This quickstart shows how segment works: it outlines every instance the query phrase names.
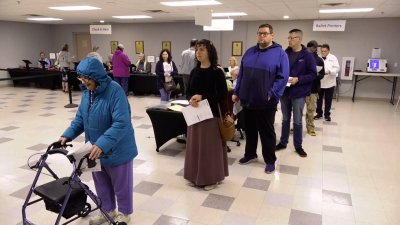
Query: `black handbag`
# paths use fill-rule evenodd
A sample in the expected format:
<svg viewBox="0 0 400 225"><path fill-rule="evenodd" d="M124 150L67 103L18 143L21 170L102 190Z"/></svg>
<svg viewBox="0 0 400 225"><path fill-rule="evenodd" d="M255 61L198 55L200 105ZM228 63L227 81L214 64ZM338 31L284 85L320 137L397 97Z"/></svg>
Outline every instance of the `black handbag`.
<svg viewBox="0 0 400 225"><path fill-rule="evenodd" d="M167 92L173 91L176 90L176 85L173 79L171 81L165 82L164 83L164 87Z"/></svg>

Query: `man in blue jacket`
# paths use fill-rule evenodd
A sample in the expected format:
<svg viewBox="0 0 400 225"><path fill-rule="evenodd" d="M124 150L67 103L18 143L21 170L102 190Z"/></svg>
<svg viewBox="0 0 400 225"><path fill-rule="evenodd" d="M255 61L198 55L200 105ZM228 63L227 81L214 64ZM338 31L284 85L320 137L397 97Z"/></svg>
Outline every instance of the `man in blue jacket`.
<svg viewBox="0 0 400 225"><path fill-rule="evenodd" d="M291 115L293 111L293 138L295 150L301 157L306 157L307 155L302 146L302 121L303 111L305 103L305 99L311 92L312 83L317 78L316 66L316 62L314 57L301 42L303 37L303 32L298 29L292 29L289 33L288 41L290 46L285 50L289 58L290 70L290 76L288 82L288 86L285 90L283 96L280 98L282 115L282 128L280 141L276 147L276 150L281 150L287 147L290 130L290 125Z"/></svg>
<svg viewBox="0 0 400 225"><path fill-rule="evenodd" d="M93 145L91 151L89 158L96 159L100 157L101 171L93 172L93 178L97 194L101 198L102 209L106 212L117 222L123 222L128 223L130 219L130 215L133 211L133 159L138 154L135 140L133 127L131 121L131 112L129 103L124 91L119 85L108 76L101 62L95 58L91 57L87 57L80 62L77 68L78 79L85 85L85 89L82 94L81 103L75 117L70 126L65 131L60 138L61 144L74 139L85 131L85 140ZM102 213L90 220L89 225L103 224L106 220ZM116 212L116 201L118 204L118 209L119 213Z"/></svg>
<svg viewBox="0 0 400 225"><path fill-rule="evenodd" d="M232 99L235 103L239 98L243 108L245 124L246 140L245 152L244 157L239 160L239 164L247 164L257 160L257 153L258 134L260 135L263 157L266 164L265 173L272 173L275 169L275 163L276 159L275 150L276 136L274 127L275 115L280 96L282 95L288 80L289 70L288 58L281 46L273 41L274 34L272 26L268 24L263 24L259 26L257 34L258 44L247 50L242 59L237 82Z"/></svg>

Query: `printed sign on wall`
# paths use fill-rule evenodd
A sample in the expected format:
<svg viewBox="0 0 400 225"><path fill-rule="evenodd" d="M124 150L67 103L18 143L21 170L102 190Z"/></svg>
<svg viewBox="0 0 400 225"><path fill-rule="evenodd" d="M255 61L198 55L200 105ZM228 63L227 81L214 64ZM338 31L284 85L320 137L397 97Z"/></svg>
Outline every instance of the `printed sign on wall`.
<svg viewBox="0 0 400 225"><path fill-rule="evenodd" d="M345 28L346 20L314 20L313 27L313 31L345 31Z"/></svg>
<svg viewBox="0 0 400 225"><path fill-rule="evenodd" d="M111 25L90 25L90 34L112 34Z"/></svg>

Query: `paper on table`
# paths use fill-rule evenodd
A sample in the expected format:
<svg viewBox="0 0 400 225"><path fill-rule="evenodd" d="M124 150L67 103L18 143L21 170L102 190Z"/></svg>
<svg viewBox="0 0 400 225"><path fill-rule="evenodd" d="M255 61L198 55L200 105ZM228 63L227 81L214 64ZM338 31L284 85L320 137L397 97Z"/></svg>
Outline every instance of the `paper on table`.
<svg viewBox="0 0 400 225"><path fill-rule="evenodd" d="M198 107L188 106L183 108L182 111L184 117L188 127L189 126L208 119L213 118L213 115L207 99L206 99L199 102L198 103Z"/></svg>
<svg viewBox="0 0 400 225"><path fill-rule="evenodd" d="M90 153L90 152L92 148L92 144L88 141L84 145L77 149L74 149L68 152L68 155L73 155L77 163L79 163L82 158L88 153ZM88 164L86 159L85 159L82 164L81 168L83 172L90 171L101 171L101 169L100 160L98 159L95 160L96 164L97 165L89 169Z"/></svg>

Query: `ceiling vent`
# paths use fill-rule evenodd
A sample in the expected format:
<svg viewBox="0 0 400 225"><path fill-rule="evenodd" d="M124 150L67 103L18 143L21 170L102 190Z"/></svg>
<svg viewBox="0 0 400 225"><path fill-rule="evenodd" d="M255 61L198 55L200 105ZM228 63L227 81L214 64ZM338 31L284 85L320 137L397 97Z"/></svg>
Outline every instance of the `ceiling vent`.
<svg viewBox="0 0 400 225"><path fill-rule="evenodd" d="M322 7L328 7L326 8L331 7L335 7L346 6L346 3L342 3L338 2L339 3L329 3L319 5Z"/></svg>
<svg viewBox="0 0 400 225"><path fill-rule="evenodd" d="M149 13L169 13L169 12L161 10L160 10L154 9L156 10L145 10L142 12Z"/></svg>
<svg viewBox="0 0 400 225"><path fill-rule="evenodd" d="M33 14L25 14L21 16L32 17L45 17L43 15Z"/></svg>

